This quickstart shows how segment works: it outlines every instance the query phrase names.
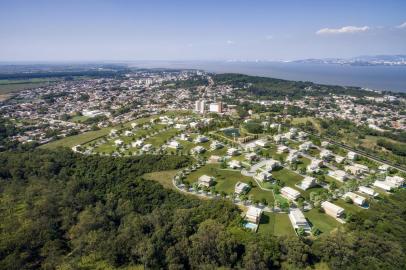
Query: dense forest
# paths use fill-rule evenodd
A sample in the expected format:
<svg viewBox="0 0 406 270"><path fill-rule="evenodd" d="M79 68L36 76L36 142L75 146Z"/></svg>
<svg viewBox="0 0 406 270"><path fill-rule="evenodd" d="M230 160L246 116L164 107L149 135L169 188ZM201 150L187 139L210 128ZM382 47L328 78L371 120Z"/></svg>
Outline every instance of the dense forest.
<svg viewBox="0 0 406 270"><path fill-rule="evenodd" d="M291 99L299 99L306 95L309 96L324 96L332 93L337 94L342 94L361 97L366 95L371 96L376 96L380 94L373 92L367 92L358 87L344 87L340 86L316 84L311 82L296 81L292 81L272 78L246 75L240 74L224 73L226 74L215 74L212 79L219 84L229 84L235 87L244 88L239 92L243 96L248 94L263 99L284 99L287 95Z"/></svg>
<svg viewBox="0 0 406 270"><path fill-rule="evenodd" d="M119 158L77 155L64 148L52 151L36 149L18 152L0 152L0 269L128 269L132 266L140 266L146 269L260 269L297 269L327 266L332 269L405 269L406 262L404 252L406 248L406 191L400 191L392 196L371 204L370 209L354 216L344 228L315 239L302 239L295 237L284 237L262 236L244 230L241 226L241 211L226 200L199 200L164 188L157 183L141 179L144 173L153 171L175 169L187 166L191 162L187 156L150 156Z"/></svg>

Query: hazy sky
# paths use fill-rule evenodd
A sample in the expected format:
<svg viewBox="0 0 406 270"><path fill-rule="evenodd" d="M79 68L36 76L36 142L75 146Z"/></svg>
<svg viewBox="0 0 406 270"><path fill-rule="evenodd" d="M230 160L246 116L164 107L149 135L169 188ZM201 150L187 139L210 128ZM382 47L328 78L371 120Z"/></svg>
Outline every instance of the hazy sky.
<svg viewBox="0 0 406 270"><path fill-rule="evenodd" d="M304 1L278 0L256 1L189 0L185 1L171 0L164 1L152 0L133 1L115 0L48 0L0 0L0 61L53 61L124 60L223 60L227 59L264 60L333 57L347 57L371 54L406 54L406 0L353 0L349 1L337 0Z"/></svg>

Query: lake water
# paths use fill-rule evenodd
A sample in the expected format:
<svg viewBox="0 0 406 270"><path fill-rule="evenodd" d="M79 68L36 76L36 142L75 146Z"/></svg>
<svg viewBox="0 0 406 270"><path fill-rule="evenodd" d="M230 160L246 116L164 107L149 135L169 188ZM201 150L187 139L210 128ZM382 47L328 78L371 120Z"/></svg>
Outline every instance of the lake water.
<svg viewBox="0 0 406 270"><path fill-rule="evenodd" d="M348 86L356 86L379 90L388 90L398 92L406 92L406 66L352 66L346 65L324 64L293 63L271 62L236 62L206 61L145 61L143 62L134 62L133 66L152 68L185 68L201 69L210 72L223 73L228 72L269 77L291 80L310 81L317 83Z"/></svg>

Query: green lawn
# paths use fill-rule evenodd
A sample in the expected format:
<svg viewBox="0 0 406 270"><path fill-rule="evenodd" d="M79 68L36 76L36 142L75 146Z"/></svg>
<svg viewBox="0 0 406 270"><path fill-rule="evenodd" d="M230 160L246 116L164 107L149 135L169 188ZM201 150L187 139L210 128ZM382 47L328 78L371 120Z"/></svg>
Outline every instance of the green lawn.
<svg viewBox="0 0 406 270"><path fill-rule="evenodd" d="M273 235L278 236L289 235L294 236L296 235L291 223L287 214L275 213L263 213L263 215L261 218L260 225L259 223L258 233L265 235Z"/></svg>
<svg viewBox="0 0 406 270"><path fill-rule="evenodd" d="M303 123L304 124L308 121L312 122L312 123L316 129L320 132L321 130L320 125L316 119L312 117L303 117L299 118L293 118L292 120L292 124L295 125Z"/></svg>
<svg viewBox="0 0 406 270"><path fill-rule="evenodd" d="M85 121L91 117L80 115L78 115L73 117L68 121L75 122L80 122L80 123Z"/></svg>
<svg viewBox="0 0 406 270"><path fill-rule="evenodd" d="M201 168L191 173L187 176L186 181L190 183L195 183L201 175L205 175L212 176L216 178L216 182L215 189L219 192L225 191L228 195L234 193L235 185L238 181L246 183L252 182L253 186L248 195L250 197L254 200L259 200L265 199L269 202L273 202L274 200L272 191L261 190L256 184L252 178L241 175L240 171L236 170L222 169L219 164L207 164Z"/></svg>
<svg viewBox="0 0 406 270"><path fill-rule="evenodd" d="M273 178L280 180L281 180L286 184L284 185L289 186L295 188L295 184L299 183L303 178L302 176L286 168L283 168L279 170L272 171L272 174Z"/></svg>
<svg viewBox="0 0 406 270"><path fill-rule="evenodd" d="M91 131L80 134L79 135L71 136L55 141L45 144L39 147L49 149L59 147L68 147L70 148L76 145L85 143L108 134L112 128L105 128L95 131Z"/></svg>
<svg viewBox="0 0 406 270"><path fill-rule="evenodd" d="M168 140L174 136L179 131L176 129L170 129L166 131L164 131L152 137L148 138L145 142L145 144L151 144L155 147L157 148L161 146Z"/></svg>
<svg viewBox="0 0 406 270"><path fill-rule="evenodd" d="M339 226L340 226L340 223L335 220L335 219L324 213L321 213L315 208L311 210L303 213L305 216L312 225L313 226L317 228L323 233L328 233Z"/></svg>
<svg viewBox="0 0 406 270"><path fill-rule="evenodd" d="M339 199L335 201L332 202L335 204L343 208L344 208L346 213L355 213L359 212L363 210L364 209L354 204L346 203L343 199Z"/></svg>
<svg viewBox="0 0 406 270"><path fill-rule="evenodd" d="M300 163L298 163L298 169L304 168L305 170L307 167L311 162L311 160L307 158L303 157L300 157L299 160Z"/></svg>

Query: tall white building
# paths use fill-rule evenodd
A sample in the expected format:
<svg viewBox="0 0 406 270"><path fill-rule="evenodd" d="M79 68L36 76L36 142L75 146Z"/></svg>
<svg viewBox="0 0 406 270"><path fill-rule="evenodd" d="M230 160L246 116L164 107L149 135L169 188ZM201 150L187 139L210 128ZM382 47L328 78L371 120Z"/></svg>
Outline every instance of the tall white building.
<svg viewBox="0 0 406 270"><path fill-rule="evenodd" d="M223 107L222 102L218 102L214 103L210 103L209 107L209 111L211 112L222 113Z"/></svg>
<svg viewBox="0 0 406 270"><path fill-rule="evenodd" d="M205 100L197 100L195 103L195 111L202 114L206 112L205 111L206 104Z"/></svg>

